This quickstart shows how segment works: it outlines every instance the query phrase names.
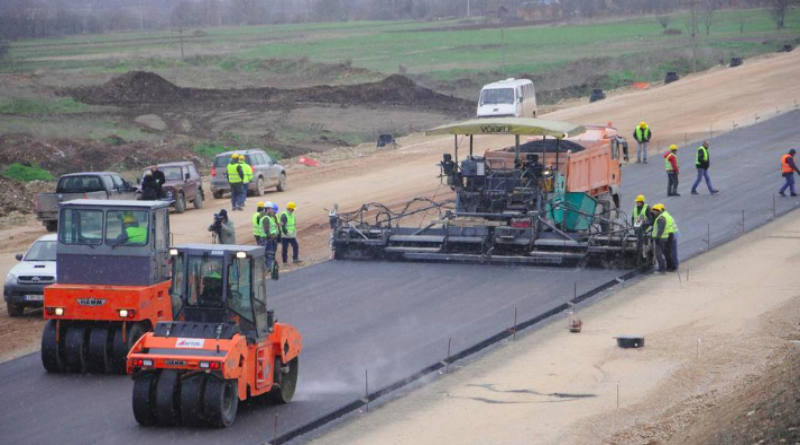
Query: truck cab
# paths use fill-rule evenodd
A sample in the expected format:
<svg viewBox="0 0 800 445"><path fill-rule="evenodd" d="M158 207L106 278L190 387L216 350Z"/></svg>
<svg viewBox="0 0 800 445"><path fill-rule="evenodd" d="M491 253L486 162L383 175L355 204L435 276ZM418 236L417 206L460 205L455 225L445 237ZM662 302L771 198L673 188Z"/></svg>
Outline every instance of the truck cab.
<svg viewBox="0 0 800 445"><path fill-rule="evenodd" d="M42 337L42 358L45 369L51 372L111 372L124 373L126 355L131 346L144 332L151 331L157 322L173 319L168 291L170 281L168 202L75 200L60 204L58 242L56 249L57 283L44 289L44 318L48 321Z"/></svg>

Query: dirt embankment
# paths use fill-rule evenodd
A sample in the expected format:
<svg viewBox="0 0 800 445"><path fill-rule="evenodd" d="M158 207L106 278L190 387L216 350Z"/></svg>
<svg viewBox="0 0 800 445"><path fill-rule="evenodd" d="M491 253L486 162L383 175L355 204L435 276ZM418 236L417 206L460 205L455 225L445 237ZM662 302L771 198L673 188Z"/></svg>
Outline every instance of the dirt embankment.
<svg viewBox="0 0 800 445"><path fill-rule="evenodd" d="M472 113L474 106L470 101L440 94L418 85L408 78L400 75L392 75L379 82L340 86L318 86L295 89L259 88L233 89L204 89L180 87L153 73L140 71L134 71L114 78L100 86L65 89L60 94L72 96L81 102L97 105L133 106L140 105L176 105L203 102L250 104L281 106L304 103L374 106L399 106L422 110L442 111L455 115Z"/></svg>

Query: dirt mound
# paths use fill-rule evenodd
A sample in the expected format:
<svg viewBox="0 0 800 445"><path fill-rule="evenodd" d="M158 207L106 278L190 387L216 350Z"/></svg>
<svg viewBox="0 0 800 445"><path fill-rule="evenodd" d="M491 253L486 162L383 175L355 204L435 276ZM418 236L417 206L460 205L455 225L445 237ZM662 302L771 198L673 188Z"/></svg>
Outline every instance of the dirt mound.
<svg viewBox="0 0 800 445"><path fill-rule="evenodd" d="M455 115L467 115L473 113L474 103L465 100L440 94L418 85L405 76L393 75L379 82L339 86L319 86L295 89L259 88L237 89L203 89L178 87L155 73L136 71L116 77L97 87L86 87L64 90L61 94L70 95L81 102L98 105L130 106L159 104L164 105L192 104L200 102L215 102L238 107L246 103L279 106L292 106L299 103L305 103L374 106L398 106L421 110L443 111Z"/></svg>
<svg viewBox="0 0 800 445"><path fill-rule="evenodd" d="M118 171L137 170L157 162L191 160L203 167L207 161L194 155L189 147L165 141L156 144L143 142L121 143L121 139L105 142L93 140L63 139L39 139L23 134L0 135L0 165L7 165L18 161L38 165L56 176L81 171L92 171L113 170Z"/></svg>
<svg viewBox="0 0 800 445"><path fill-rule="evenodd" d="M29 214L33 213L34 205L34 198L37 193L52 191L52 185L46 182L38 181L34 181L26 184L17 182L0 175L0 216L7 216L13 212L17 212L21 214Z"/></svg>

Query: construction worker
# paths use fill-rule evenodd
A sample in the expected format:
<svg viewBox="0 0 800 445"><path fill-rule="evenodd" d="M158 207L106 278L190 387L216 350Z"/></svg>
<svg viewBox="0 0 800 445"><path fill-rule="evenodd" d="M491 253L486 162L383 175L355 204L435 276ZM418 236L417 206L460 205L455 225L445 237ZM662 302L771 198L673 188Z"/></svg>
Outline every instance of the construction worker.
<svg viewBox="0 0 800 445"><path fill-rule="evenodd" d="M677 193L678 183L679 169L677 153L677 146L674 144L669 147L669 151L664 155L665 161L665 165L668 181L667 196L674 196L678 197L681 195Z"/></svg>
<svg viewBox="0 0 800 445"><path fill-rule="evenodd" d="M658 265L657 272L662 273L666 271L676 271L679 266L677 243L678 237L678 229L673 217L666 210L663 204L660 203L653 206L652 211L655 218L653 225L652 238L654 239L656 250L655 254Z"/></svg>
<svg viewBox="0 0 800 445"><path fill-rule="evenodd" d="M296 237L296 229L295 214L296 204L293 202L289 202L286 207L286 210L280 214L280 224L282 236L282 258L283 264L286 264L288 259L288 249L291 244L292 252L293 263L298 263L302 262L299 258L299 248Z"/></svg>
<svg viewBox="0 0 800 445"><path fill-rule="evenodd" d="M691 194L694 195L700 194L696 190L702 179L704 178L709 191L712 195L720 192L713 188L708 171L710 164L710 159L708 151L709 143L705 140L702 145L698 148L695 163L697 171L697 177L691 189Z"/></svg>
<svg viewBox="0 0 800 445"><path fill-rule="evenodd" d="M239 163L239 157L238 153L233 153L230 162L227 166L228 183L230 184L231 196L232 211L242 210L240 203L242 191L242 186L244 178L244 169Z"/></svg>
<svg viewBox="0 0 800 445"><path fill-rule="evenodd" d="M635 206L633 209L631 218L633 226L639 225L643 227L651 226L653 216L651 211L649 207L646 202L645 196L640 194L636 197L635 202Z"/></svg>
<svg viewBox="0 0 800 445"><path fill-rule="evenodd" d="M246 163L245 155L239 155L238 160L243 172L242 192L240 196L240 200L239 209L242 210L245 204L248 193L249 187L249 183L252 181L253 173L252 167Z"/></svg>
<svg viewBox="0 0 800 445"><path fill-rule="evenodd" d="M274 263L277 250L277 241L280 231L278 224L276 224L274 211L272 202L266 202L264 206L266 213L262 220L262 224L265 235L265 239L264 243L267 261L266 266L268 270L272 269Z"/></svg>
<svg viewBox="0 0 800 445"><path fill-rule="evenodd" d="M124 214L122 221L122 243L128 245L144 245L147 241L147 227L140 227L135 217L130 214Z"/></svg>
<svg viewBox="0 0 800 445"><path fill-rule="evenodd" d="M266 216L265 203L263 202L258 202L256 212L252 215L253 232L255 240L257 245L262 246L264 245L265 234L262 221L261 220Z"/></svg>
<svg viewBox="0 0 800 445"><path fill-rule="evenodd" d="M792 197L796 197L797 195L795 187L795 182L794 173L800 174L800 171L796 165L794 158L796 151L795 149L790 149L788 153L783 155L781 159L781 173L785 180L784 185L780 188L779 194L784 197L786 189L789 188Z"/></svg>
<svg viewBox="0 0 800 445"><path fill-rule="evenodd" d="M652 137L652 133L649 127L643 120L635 129L633 135L638 144L637 155L637 163L642 163L647 164L647 146Z"/></svg>

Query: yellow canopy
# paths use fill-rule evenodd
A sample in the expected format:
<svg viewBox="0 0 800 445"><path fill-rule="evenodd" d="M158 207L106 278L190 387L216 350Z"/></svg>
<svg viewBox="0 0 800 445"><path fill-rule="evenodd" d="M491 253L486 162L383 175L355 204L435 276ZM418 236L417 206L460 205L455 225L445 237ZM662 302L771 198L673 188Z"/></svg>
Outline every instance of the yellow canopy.
<svg viewBox="0 0 800 445"><path fill-rule="evenodd" d="M485 119L476 119L440 126L425 132L427 136L452 134L457 135L498 134L531 135L547 136L559 138L572 137L585 132L585 127L565 122L528 118L487 118Z"/></svg>

